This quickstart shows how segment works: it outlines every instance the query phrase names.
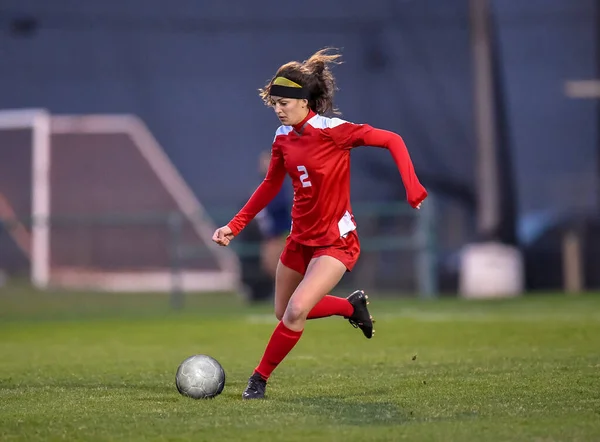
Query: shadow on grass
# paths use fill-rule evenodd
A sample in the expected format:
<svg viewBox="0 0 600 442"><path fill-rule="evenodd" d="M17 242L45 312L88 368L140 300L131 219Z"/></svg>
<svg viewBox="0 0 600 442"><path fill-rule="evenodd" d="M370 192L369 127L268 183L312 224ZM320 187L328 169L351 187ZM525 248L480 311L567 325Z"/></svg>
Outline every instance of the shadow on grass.
<svg viewBox="0 0 600 442"><path fill-rule="evenodd" d="M311 413L323 421L336 424L362 426L384 426L409 424L429 422L462 421L481 418L476 411L464 411L438 416L422 415L391 401L384 400L380 397L363 398L356 396L312 396L308 397L285 398L282 402L301 406L306 414Z"/></svg>
<svg viewBox="0 0 600 442"><path fill-rule="evenodd" d="M313 414L321 419L334 422L338 424L363 426L401 424L410 420L410 412L401 409L397 403L382 399L385 395L386 391L374 392L370 398L362 395L351 395L288 397L279 400L294 406L301 406L305 412Z"/></svg>

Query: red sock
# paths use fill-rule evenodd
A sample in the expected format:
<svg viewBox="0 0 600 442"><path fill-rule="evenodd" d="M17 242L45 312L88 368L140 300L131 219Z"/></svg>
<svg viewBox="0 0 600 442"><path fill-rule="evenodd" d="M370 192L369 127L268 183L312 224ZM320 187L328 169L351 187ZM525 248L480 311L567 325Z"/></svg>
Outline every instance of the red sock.
<svg viewBox="0 0 600 442"><path fill-rule="evenodd" d="M335 296L327 295L308 313L307 319L314 319L332 316L334 315L348 317L353 314L354 308L346 298L337 297Z"/></svg>
<svg viewBox="0 0 600 442"><path fill-rule="evenodd" d="M302 331L297 332L289 329L280 321L273 333L268 343L262 358L258 366L256 367L255 372L259 373L266 381L275 369L294 347L302 335Z"/></svg>

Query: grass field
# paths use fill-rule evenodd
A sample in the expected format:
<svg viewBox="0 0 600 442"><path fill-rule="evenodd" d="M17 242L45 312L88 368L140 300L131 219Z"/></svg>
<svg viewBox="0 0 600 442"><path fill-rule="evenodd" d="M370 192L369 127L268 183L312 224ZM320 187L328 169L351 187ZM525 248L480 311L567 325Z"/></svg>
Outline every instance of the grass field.
<svg viewBox="0 0 600 442"><path fill-rule="evenodd" d="M449 300L425 302L371 298L378 334L370 342L340 317L310 321L302 340L271 378L267 400L243 402L240 395L275 325L268 306L245 308L236 298L228 296L197 296L187 300L187 308L180 313L169 310L167 297L148 295L37 294L24 287L0 288L0 441L64 440L275 441L600 441L600 295L567 298L563 295L533 296L524 299L480 302ZM211 401L195 401L178 395L173 378L179 362L194 353L207 353L221 361L228 375L224 394Z"/></svg>

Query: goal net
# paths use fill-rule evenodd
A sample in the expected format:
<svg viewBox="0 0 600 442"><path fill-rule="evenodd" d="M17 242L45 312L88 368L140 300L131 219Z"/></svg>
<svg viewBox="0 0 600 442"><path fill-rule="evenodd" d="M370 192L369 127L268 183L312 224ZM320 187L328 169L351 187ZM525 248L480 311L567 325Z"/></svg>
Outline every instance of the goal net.
<svg viewBox="0 0 600 442"><path fill-rule="evenodd" d="M171 289L175 270L180 288L187 291L209 291L236 290L239 279L239 260L232 250L216 246L210 239L215 226L146 126L135 116L119 115L54 116L43 110L0 111L0 219L4 220L4 233L0 232L0 268L27 266L33 283L40 288L56 287L116 291L166 291ZM195 252L182 260L181 253L183 249Z"/></svg>

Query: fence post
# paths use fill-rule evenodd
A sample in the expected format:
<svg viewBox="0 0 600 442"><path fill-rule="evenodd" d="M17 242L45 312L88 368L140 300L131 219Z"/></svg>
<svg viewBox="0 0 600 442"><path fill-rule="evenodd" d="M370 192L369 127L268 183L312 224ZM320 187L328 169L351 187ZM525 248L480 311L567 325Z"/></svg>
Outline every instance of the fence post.
<svg viewBox="0 0 600 442"><path fill-rule="evenodd" d="M438 297L437 268L436 262L437 258L437 249L435 227L435 200L431 194L424 202L421 209L419 215L417 239L418 249L418 281L419 297L429 299Z"/></svg>
<svg viewBox="0 0 600 442"><path fill-rule="evenodd" d="M171 275L171 284L170 303L172 308L177 309L182 309L184 304L182 273L182 240L183 218L181 212L170 212L167 220L170 240L170 253Z"/></svg>

